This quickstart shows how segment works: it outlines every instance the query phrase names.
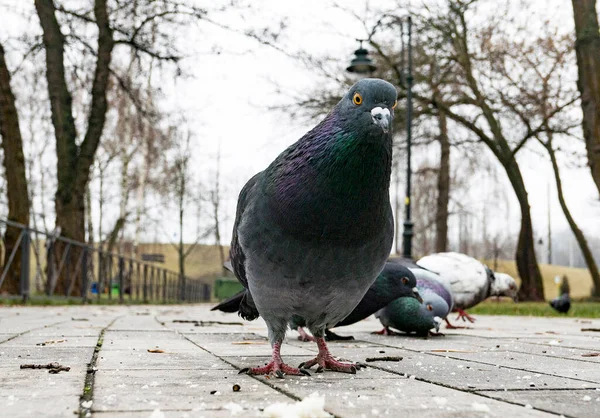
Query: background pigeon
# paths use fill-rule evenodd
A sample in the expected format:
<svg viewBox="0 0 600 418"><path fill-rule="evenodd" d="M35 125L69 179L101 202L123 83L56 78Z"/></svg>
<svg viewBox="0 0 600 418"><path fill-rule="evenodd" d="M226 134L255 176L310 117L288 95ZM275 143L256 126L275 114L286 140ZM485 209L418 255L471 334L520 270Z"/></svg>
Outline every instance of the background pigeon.
<svg viewBox="0 0 600 418"><path fill-rule="evenodd" d="M397 299L376 313L376 316L384 327L382 331L376 332L379 334L388 335L395 334L388 328L393 328L408 333L415 333L420 336L428 336L431 329L435 328L437 332L442 321L440 317L435 315L435 311L448 312L449 308L447 304L440 296L433 292L427 292L426 296L423 296L423 303L419 303L416 299L408 298L403 298Z"/></svg>
<svg viewBox="0 0 600 418"><path fill-rule="evenodd" d="M453 310L459 313L457 319L462 318L474 323L474 319L464 311L491 296L506 296L516 299L517 287L513 278L506 274L500 273L501 279L497 280L493 271L477 260L464 254L452 252L431 254L420 259L415 263L438 274L439 280L450 287L454 296L454 306ZM449 328L454 328L451 324L447 322Z"/></svg>
<svg viewBox="0 0 600 418"><path fill-rule="evenodd" d="M451 312L454 307L454 297L451 289L449 285L441 280L440 276L437 274L420 266L410 259L398 257L393 257L388 260L388 262L396 263L404 266L410 270L414 274L417 279L417 285L418 289L422 289L429 288L443 298L449 307ZM437 315L444 319L448 313L445 315Z"/></svg>
<svg viewBox="0 0 600 418"><path fill-rule="evenodd" d="M549 302L552 307L553 308L557 311L561 313L565 313L566 314L569 310L571 306L571 301L568 293L563 293L563 294Z"/></svg>
<svg viewBox="0 0 600 418"><path fill-rule="evenodd" d="M280 349L289 321L295 316L304 318L307 326L316 339L319 350L317 357L301 365L308 368L318 363L319 368L356 373L355 364L338 362L330 353L323 337L326 328L334 326L348 315L360 301L383 268L391 248L393 236L393 221L389 198L389 189L392 154L391 127L397 92L390 83L377 79L363 79L355 84L327 116L313 129L279 155L268 168L251 178L242 190L239 196L230 252L230 257L235 275L248 291L239 306L241 316L250 320L260 314L266 322L273 351L272 361L264 367L243 369L250 374L302 374L301 370L283 364Z"/></svg>

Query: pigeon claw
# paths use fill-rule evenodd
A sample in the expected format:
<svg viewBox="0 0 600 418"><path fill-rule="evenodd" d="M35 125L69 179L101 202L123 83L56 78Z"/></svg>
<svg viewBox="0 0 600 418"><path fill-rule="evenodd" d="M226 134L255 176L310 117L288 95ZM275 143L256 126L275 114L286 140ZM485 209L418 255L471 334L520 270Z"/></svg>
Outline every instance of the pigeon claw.
<svg viewBox="0 0 600 418"><path fill-rule="evenodd" d="M357 370L365 366L359 363L348 363L339 361L330 356L327 358L317 356L313 359L303 363L299 365L300 370L306 369L310 369L314 365L318 364L316 371L316 373L320 373L326 370L355 374Z"/></svg>
<svg viewBox="0 0 600 418"><path fill-rule="evenodd" d="M465 319L472 323L476 322L475 321L475 318L474 318L468 314L468 313L461 309L457 309L458 315L456 319L457 320L462 318L463 321L465 321Z"/></svg>
<svg viewBox="0 0 600 418"><path fill-rule="evenodd" d="M266 365L261 367L251 368L244 368L240 370L239 374L245 373L249 375L273 375L279 378L284 378L284 375L306 375L306 371L301 369L292 367L284 363L272 361Z"/></svg>

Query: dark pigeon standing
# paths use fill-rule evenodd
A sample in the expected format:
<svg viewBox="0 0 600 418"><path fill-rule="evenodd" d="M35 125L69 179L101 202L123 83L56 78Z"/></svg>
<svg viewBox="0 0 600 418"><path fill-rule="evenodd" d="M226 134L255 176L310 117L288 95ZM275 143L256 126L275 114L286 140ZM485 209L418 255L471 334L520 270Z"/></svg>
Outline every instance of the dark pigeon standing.
<svg viewBox="0 0 600 418"><path fill-rule="evenodd" d="M554 299L549 302L552 308L553 308L560 313L564 313L564 314L568 313L569 310L571 306L571 302L570 297L568 293L563 293L558 297Z"/></svg>
<svg viewBox="0 0 600 418"><path fill-rule="evenodd" d="M294 315L305 319L308 328L316 338L319 351L317 357L303 364L306 369L318 363L319 368L355 373L356 365L335 360L328 350L324 337L325 330L341 321L356 307L383 268L391 248L393 236L393 221L389 198L389 190L392 156L391 123L398 92L390 83L377 79L363 79L354 85L328 115L313 129L279 155L268 168L251 178L240 193L233 232L230 255L235 275L248 291L239 307L242 318L253 319L260 315L266 321L273 352L272 361L264 367L243 369L249 374L302 374L302 370L283 364L280 349L289 322Z"/></svg>
<svg viewBox="0 0 600 418"><path fill-rule="evenodd" d="M409 297L422 301L417 288L417 280L410 270L400 265L393 263L386 263L384 269L376 279L360 302L348 316L334 326L336 327L350 325L368 317L398 298ZM244 290L211 308L211 311L238 312L240 304L248 290ZM297 330L300 335L299 339L303 341L315 341L315 338L306 333L303 328L307 324L303 318L295 316L289 322L290 329ZM326 329L326 340L352 340L353 336L340 336Z"/></svg>
<svg viewBox="0 0 600 418"><path fill-rule="evenodd" d="M403 266L392 263L387 263L381 273L376 279L360 302L348 316L334 326L337 327L350 325L360 321L368 317L387 305L395 299L407 297L416 299L417 301L422 302L422 300L417 289L417 281L412 272ZM290 328L297 330L300 335L299 339L306 341L312 341L315 339L307 334L303 329L305 322L303 318L295 317L290 323ZM340 336L327 329L325 338L329 341L354 339L352 336Z"/></svg>

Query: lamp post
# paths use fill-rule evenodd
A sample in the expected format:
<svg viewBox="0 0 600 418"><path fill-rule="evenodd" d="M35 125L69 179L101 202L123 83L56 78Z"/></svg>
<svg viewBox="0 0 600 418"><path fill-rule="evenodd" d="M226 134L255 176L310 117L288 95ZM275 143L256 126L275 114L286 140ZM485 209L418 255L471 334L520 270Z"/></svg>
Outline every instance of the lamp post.
<svg viewBox="0 0 600 418"><path fill-rule="evenodd" d="M407 36L407 47L408 63L407 68L403 68L406 85L407 96L406 119L407 145L407 160L405 206L405 216L403 224L403 252L402 257L412 259L412 250L413 224L411 217L411 158L412 136L412 89L413 83L412 64L412 20L409 15L405 20L395 17L400 24L403 49L402 53L404 56L404 47L405 25ZM373 72L377 68L368 56L368 52L362 45L363 40L357 39L360 43L360 47L355 52L355 56L346 70L351 73L366 74ZM404 80L400 80L401 84ZM396 239L400 239L397 235Z"/></svg>

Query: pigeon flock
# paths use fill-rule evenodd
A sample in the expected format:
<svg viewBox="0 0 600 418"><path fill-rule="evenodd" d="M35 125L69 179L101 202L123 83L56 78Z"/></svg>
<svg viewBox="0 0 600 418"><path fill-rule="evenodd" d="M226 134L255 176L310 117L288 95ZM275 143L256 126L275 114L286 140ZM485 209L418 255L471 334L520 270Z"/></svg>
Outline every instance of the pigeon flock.
<svg viewBox="0 0 600 418"><path fill-rule="evenodd" d="M450 312L456 311L463 320L475 320L464 311L490 296L516 297L516 283L510 276L493 272L476 260L459 253L440 253L427 256L417 261L389 257L394 233L389 187L392 162L392 125L397 96L395 86L383 80L368 78L356 83L320 123L280 154L267 168L250 179L239 194L228 265L245 289L212 309L227 312L237 312L243 319L252 320L261 316L267 325L272 351L272 360L263 366L245 368L241 371L253 375L304 375L315 364L318 372L325 370L354 373L361 368L361 364L339 361L329 351L326 340L353 338L336 335L329 329L355 323L375 313L384 328L380 333L391 334L393 329L422 336L434 335ZM296 367L284 363L280 352L288 327L298 331L302 340L316 342L319 352L315 358Z"/></svg>

